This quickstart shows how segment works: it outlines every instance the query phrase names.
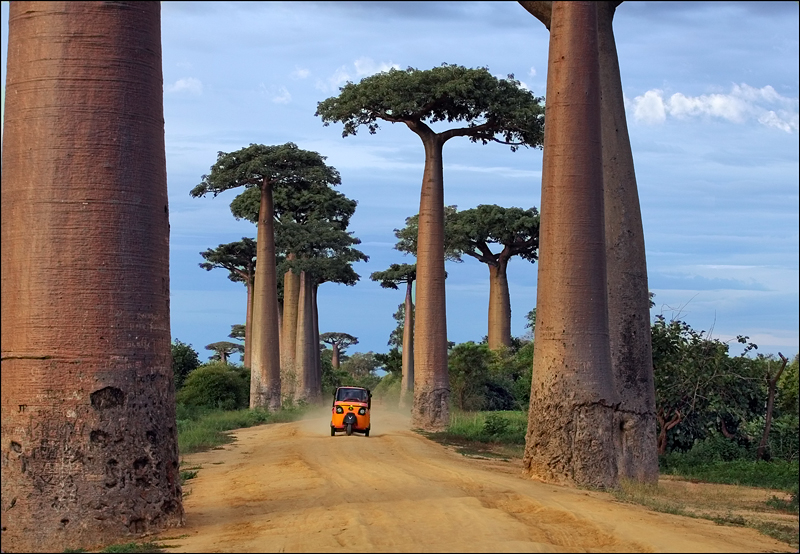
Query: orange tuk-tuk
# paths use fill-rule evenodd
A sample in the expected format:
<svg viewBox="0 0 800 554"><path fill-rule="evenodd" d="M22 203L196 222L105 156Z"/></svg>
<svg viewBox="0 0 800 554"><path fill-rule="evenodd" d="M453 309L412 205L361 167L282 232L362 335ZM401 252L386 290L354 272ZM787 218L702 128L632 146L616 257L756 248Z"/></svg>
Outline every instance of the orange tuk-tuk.
<svg viewBox="0 0 800 554"><path fill-rule="evenodd" d="M333 400L331 424L331 436L335 436L337 431L342 432L349 436L354 432L363 433L366 438L370 434L370 419L371 399L372 395L369 389L352 386L343 386L336 389Z"/></svg>

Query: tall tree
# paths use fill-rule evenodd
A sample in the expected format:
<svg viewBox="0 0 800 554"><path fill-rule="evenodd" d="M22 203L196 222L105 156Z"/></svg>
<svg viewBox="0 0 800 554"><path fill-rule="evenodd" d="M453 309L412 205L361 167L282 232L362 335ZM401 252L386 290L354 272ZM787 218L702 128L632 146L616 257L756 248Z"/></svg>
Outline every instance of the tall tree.
<svg viewBox="0 0 800 554"><path fill-rule="evenodd" d="M553 2L547 80L546 126L543 164L536 330L534 344L533 374L524 464L527 473L546 480L598 487L612 487L618 484L614 423L619 396L614 385L609 343L604 228L597 11L593 2Z"/></svg>
<svg viewBox="0 0 800 554"><path fill-rule="evenodd" d="M169 313L169 220L164 139L160 4L155 2L20 2L9 5L8 56L3 132L0 269L2 273L2 425L2 470L2 550L19 552L60 551L112 543L182 525L184 517L179 476Z"/></svg>
<svg viewBox="0 0 800 554"><path fill-rule="evenodd" d="M423 142L425 161L420 199L419 238L417 253L417 299L415 330L415 381L412 425L429 430L441 430L449 425L449 381L447 371L447 342L444 270L444 188L442 151L445 143L453 137L467 137L473 142L497 142L511 146L512 151L522 146L540 146L542 141L543 111L540 100L510 75L508 79L497 79L485 68L471 69L456 65L445 64L428 70L408 69L404 71L394 69L365 78L358 84L348 82L340 90L340 94L318 103L316 114L321 117L324 125L339 121L344 124L343 137L354 135L362 124L373 134L379 129L378 120L407 125ZM430 124L465 122L465 126L435 132Z"/></svg>
<svg viewBox="0 0 800 554"><path fill-rule="evenodd" d="M251 359L250 339L252 331L252 307L254 278L255 274L257 245L255 240L244 237L239 241L220 245L215 249L209 249L199 254L207 261L199 264L200 267L209 271L214 268L223 268L229 271L228 279L235 282L243 282L246 287L247 293L246 316L244 330L244 356L243 363L245 367L250 367Z"/></svg>
<svg viewBox="0 0 800 554"><path fill-rule="evenodd" d="M336 332L328 332L321 334L319 338L320 342L331 345L332 349L332 364L334 369L338 370L340 366L340 357L348 347L353 345L358 344L358 339L355 337L346 333Z"/></svg>
<svg viewBox="0 0 800 554"><path fill-rule="evenodd" d="M204 196L210 192L215 196L229 189L242 187L259 189L259 209L257 241L257 258L261 261L256 268L253 297L250 408L262 407L277 411L281 405L279 334L279 305L277 289L273 191L291 187L300 182L327 182L339 176L324 163L324 158L317 153L300 149L293 142L282 145L270 146L254 144L231 153L219 152L216 163L212 166L209 174L203 176L202 181L189 193L194 197Z"/></svg>
<svg viewBox="0 0 800 554"><path fill-rule="evenodd" d="M241 345L227 341L220 341L218 342L212 343L205 346L205 349L211 350L215 353L209 358L213 361L218 360L227 365L228 363L228 357L235 352L243 352L245 348Z"/></svg>
<svg viewBox="0 0 800 554"><path fill-rule="evenodd" d="M650 305L644 239L637 185L625 113L623 93L612 22L615 11L622 1L601 1L595 3L597 10L597 31L601 96L601 133L604 191L604 228L605 234L609 332L612 367L621 404L618 413L618 470L620 475L630 479L653 483L659 478L656 445L655 391L649 309ZM519 1L521 5L550 29L552 2Z"/></svg>
<svg viewBox="0 0 800 554"><path fill-rule="evenodd" d="M414 373L413 327L414 321L414 309L412 293L413 285L416 278L416 264L391 264L387 270L372 273L370 279L380 283L381 287L397 290L402 283L406 285L405 301L403 307L404 318L403 322L402 351L402 373L400 395L399 401L402 408L408 407L409 399L413 397Z"/></svg>
<svg viewBox="0 0 800 554"><path fill-rule="evenodd" d="M489 269L490 283L488 318L488 347L493 350L511 346L511 309L507 273L508 263L512 257L517 256L532 263L537 259L539 235L539 215L537 209L505 208L495 205L480 205L475 208L455 213L446 223L454 248L460 252L470 256L487 265ZM491 252L490 244L499 244L502 248L498 253Z"/></svg>
<svg viewBox="0 0 800 554"><path fill-rule="evenodd" d="M334 229L345 230L355 210L357 203L331 188L341 183L339 173L330 166L329 179L312 181L298 180L290 187L284 187L275 193L275 218L277 247L278 251L285 252L287 260L295 260L297 253L291 250L293 238L292 226L308 224L313 221L327 221ZM297 349L297 327L301 288L301 274L287 269L283 269L277 273L283 275L283 288L284 292L281 328L281 380L284 386L289 388L282 393L285 397L294 398L297 379L295 358ZM236 219L245 219L253 222L257 222L259 206L257 192L251 189L240 193L231 203L231 211Z"/></svg>

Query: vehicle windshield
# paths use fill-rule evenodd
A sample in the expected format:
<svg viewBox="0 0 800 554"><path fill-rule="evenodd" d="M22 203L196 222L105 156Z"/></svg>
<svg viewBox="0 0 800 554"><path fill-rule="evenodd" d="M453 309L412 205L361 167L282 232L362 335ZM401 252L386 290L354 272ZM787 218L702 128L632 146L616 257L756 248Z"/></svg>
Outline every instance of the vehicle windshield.
<svg viewBox="0 0 800 554"><path fill-rule="evenodd" d="M368 394L366 390L354 388L338 388L336 396L336 401L353 402L360 402L367 403L368 399Z"/></svg>

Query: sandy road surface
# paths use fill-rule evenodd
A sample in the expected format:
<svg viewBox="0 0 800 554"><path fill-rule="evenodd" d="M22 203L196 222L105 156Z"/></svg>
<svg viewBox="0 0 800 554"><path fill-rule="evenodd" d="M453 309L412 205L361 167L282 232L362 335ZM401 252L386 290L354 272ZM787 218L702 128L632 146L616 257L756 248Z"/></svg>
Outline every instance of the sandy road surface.
<svg viewBox="0 0 800 554"><path fill-rule="evenodd" d="M236 442L219 450L185 456L184 462L203 468L186 486L190 494L185 498L186 528L162 534L159 540L175 552L508 552L790 552L790 547L745 528L719 526L709 521L653 512L640 507L616 502L609 495L550 485L521 478L518 465L466 458L409 430L407 417L376 408L373 416L371 436L330 436L328 414L292 423L261 426L235 431Z"/></svg>

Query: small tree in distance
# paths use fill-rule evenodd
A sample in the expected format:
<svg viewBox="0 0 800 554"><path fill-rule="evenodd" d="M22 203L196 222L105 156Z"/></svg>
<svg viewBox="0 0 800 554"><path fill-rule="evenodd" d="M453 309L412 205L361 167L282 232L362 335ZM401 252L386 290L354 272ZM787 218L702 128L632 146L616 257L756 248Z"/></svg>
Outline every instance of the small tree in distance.
<svg viewBox="0 0 800 554"><path fill-rule="evenodd" d="M224 341L220 341L204 346L208 350L212 350L215 354L210 357L210 361L219 360L224 364L228 364L228 358L232 353L244 351L244 347L240 344Z"/></svg>
<svg viewBox="0 0 800 554"><path fill-rule="evenodd" d="M334 332L327 332L320 335L319 338L320 342L331 345L332 349L332 364L333 368L338 370L340 366L340 357L348 347L353 345L358 344L358 339L355 337L346 333Z"/></svg>

